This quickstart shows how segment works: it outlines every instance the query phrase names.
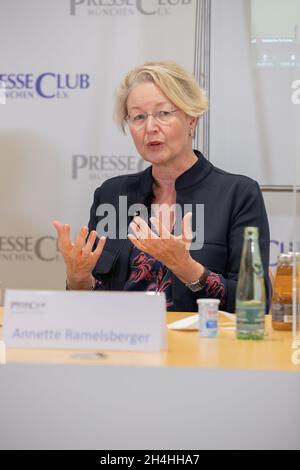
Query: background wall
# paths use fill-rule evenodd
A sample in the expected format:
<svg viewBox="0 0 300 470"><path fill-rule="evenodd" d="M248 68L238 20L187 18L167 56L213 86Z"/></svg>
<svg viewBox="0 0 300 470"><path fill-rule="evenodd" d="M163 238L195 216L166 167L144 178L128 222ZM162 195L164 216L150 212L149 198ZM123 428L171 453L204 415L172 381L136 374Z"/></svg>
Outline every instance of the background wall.
<svg viewBox="0 0 300 470"><path fill-rule="evenodd" d="M195 58L200 46L201 10L208 0L128 0L121 1L54 0L0 0L0 78L2 86L0 101L0 277L6 288L64 289L64 265L56 246L55 233L50 221L57 219L70 223L75 234L80 226L87 223L94 190L106 179L115 175L139 171L145 168L129 137L121 134L112 121L114 92L124 74L132 67L147 60L175 60L191 71L195 71ZM274 185L293 184L296 138L296 107L290 99L292 77L300 78L298 55L294 68L275 66L268 69L257 64L262 50L251 43L261 29L259 3L248 0L211 0L211 75L210 160L226 170L249 175L263 184ZM271 263L275 265L278 252L288 249L293 237L293 193L264 193L271 226ZM298 16L294 25L300 24Z"/></svg>
<svg viewBox="0 0 300 470"><path fill-rule="evenodd" d="M296 0L231 0L212 0L211 83L211 159L218 165L227 167L229 171L250 175L263 185L274 186L293 185L295 181L296 129L296 108L291 99L293 81L300 78L300 35L296 32L300 26L300 2Z"/></svg>
<svg viewBox="0 0 300 470"><path fill-rule="evenodd" d="M211 29L211 79L210 134L210 158L213 163L231 172L245 174L257 180L264 190L263 194L269 218L271 233L270 260L271 267L276 267L278 253L292 249L292 242L297 238L297 247L299 251L300 230L295 238L295 215L300 216L298 201L297 213L295 206L295 195L292 190L294 185L300 186L299 168L300 154L299 140L300 118L300 106L295 104L292 99L294 91L292 87L296 80L300 80L300 2L296 0L212 0Z"/></svg>

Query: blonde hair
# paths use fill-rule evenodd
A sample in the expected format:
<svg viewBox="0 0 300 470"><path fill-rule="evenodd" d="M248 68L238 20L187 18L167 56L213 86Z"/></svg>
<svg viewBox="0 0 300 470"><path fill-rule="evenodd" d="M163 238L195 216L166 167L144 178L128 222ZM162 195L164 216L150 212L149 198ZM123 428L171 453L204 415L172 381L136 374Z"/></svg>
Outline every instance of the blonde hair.
<svg viewBox="0 0 300 470"><path fill-rule="evenodd" d="M123 79L119 88L116 94L114 117L117 124L125 134L125 124L128 113L127 108L127 101L130 91L137 85L143 82L153 82L166 96L176 107L184 112L189 116L198 118L204 114L208 108L208 99L204 90L197 83L193 75L189 73L175 62L169 61L162 61L158 62L146 62L128 72Z"/></svg>

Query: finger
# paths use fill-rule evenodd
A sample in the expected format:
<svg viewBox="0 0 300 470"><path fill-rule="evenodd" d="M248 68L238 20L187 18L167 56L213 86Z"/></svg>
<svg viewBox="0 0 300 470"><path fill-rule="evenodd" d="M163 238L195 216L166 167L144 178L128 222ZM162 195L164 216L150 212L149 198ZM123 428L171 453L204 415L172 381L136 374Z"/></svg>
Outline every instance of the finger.
<svg viewBox="0 0 300 470"><path fill-rule="evenodd" d="M64 224L62 230L62 238L68 240L66 239L70 240L70 233L71 229L69 224Z"/></svg>
<svg viewBox="0 0 300 470"><path fill-rule="evenodd" d="M85 226L83 226L80 230L76 238L75 243L75 250L76 254L77 254L81 253L84 246L86 237L88 232L88 228Z"/></svg>
<svg viewBox="0 0 300 470"><path fill-rule="evenodd" d="M183 217L182 224L182 237L183 241L187 242L191 242L193 238L192 225L192 214L193 213L189 212Z"/></svg>
<svg viewBox="0 0 300 470"><path fill-rule="evenodd" d="M134 238L135 239L140 239L144 238L143 234L141 232L140 228L137 224L132 222L129 226L128 234L132 235Z"/></svg>
<svg viewBox="0 0 300 470"><path fill-rule="evenodd" d="M135 239L139 239L141 235L140 231L140 227L136 224L132 222L129 227L129 233L131 236L132 234Z"/></svg>
<svg viewBox="0 0 300 470"><path fill-rule="evenodd" d="M164 207L162 204L162 209L158 211L158 213L157 214L153 214L154 217L159 220L161 226L164 227L170 234L172 231L172 229L175 222L175 215L173 206L168 206Z"/></svg>
<svg viewBox="0 0 300 470"><path fill-rule="evenodd" d="M153 231L148 225L144 219L140 218L138 218L139 220L138 219L141 234L143 235L141 238L141 236L138 238L149 239L155 239L155 240L159 239L159 238L158 234Z"/></svg>
<svg viewBox="0 0 300 470"><path fill-rule="evenodd" d="M147 224L141 217L137 216L133 218L132 225L132 230L133 230L135 234L139 234L139 238L148 238L148 234L150 235L149 231L150 232L149 228Z"/></svg>
<svg viewBox="0 0 300 470"><path fill-rule="evenodd" d="M144 245L137 239L136 239L134 235L130 234L127 235L129 236L127 236L131 243L137 248L141 251L145 251Z"/></svg>
<svg viewBox="0 0 300 470"><path fill-rule="evenodd" d="M139 218L137 218L132 225L131 228L132 233L136 239L143 240L148 240L155 237L158 238L151 230L147 224L143 219Z"/></svg>
<svg viewBox="0 0 300 470"><path fill-rule="evenodd" d="M98 240L98 243L96 248L92 253L91 251L92 256L98 259L102 252L107 239L107 237L103 236Z"/></svg>
<svg viewBox="0 0 300 470"><path fill-rule="evenodd" d="M131 222L128 227L128 233L134 234L133 233L133 222Z"/></svg>
<svg viewBox="0 0 300 470"><path fill-rule="evenodd" d="M52 224L56 231L59 238L61 236L63 229L63 225L60 221L56 220L55 219L52 223Z"/></svg>
<svg viewBox="0 0 300 470"><path fill-rule="evenodd" d="M83 253L87 255L91 253L93 249L97 237L97 233L94 229L93 231L91 231L89 235L86 243L82 250Z"/></svg>
<svg viewBox="0 0 300 470"><path fill-rule="evenodd" d="M60 222L56 220L54 222L53 220L53 225L55 228L57 232L58 237L63 241L64 241L67 239L69 239L70 231L70 226L67 224L63 224Z"/></svg>
<svg viewBox="0 0 300 470"><path fill-rule="evenodd" d="M56 220L54 222L53 220L53 225L57 232L59 249L62 251L64 251L72 247L72 244L70 240L70 225L66 224L62 224L62 223Z"/></svg>
<svg viewBox="0 0 300 470"><path fill-rule="evenodd" d="M151 224L153 224L156 230L159 235L159 237L156 236L156 238L166 239L170 239L172 236L170 232L166 228L163 224L161 220L155 217L151 217L150 220ZM152 233L154 233L153 231Z"/></svg>
<svg viewBox="0 0 300 470"><path fill-rule="evenodd" d="M71 241L70 236L71 228L69 224L64 224L63 227L61 239L61 243L62 242L64 247L69 248L73 246L72 242Z"/></svg>

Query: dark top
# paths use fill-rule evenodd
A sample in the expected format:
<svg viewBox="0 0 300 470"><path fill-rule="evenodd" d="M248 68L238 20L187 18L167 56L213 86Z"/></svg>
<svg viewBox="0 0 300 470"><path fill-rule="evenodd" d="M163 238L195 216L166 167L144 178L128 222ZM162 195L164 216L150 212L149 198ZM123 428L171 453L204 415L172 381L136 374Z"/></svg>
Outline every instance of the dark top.
<svg viewBox="0 0 300 470"><path fill-rule="evenodd" d="M124 286L124 291L147 291L164 292L166 297L166 303L168 311L173 309L172 288L172 278L170 270L160 262L148 254L141 251L134 246L133 246L130 257L129 264L129 277Z"/></svg>
<svg viewBox="0 0 300 470"><path fill-rule="evenodd" d="M142 252L133 245L129 260L129 276L123 288L124 291L153 291L165 294L167 310L174 311L174 304L172 296L172 274L170 270L160 262L147 253ZM226 290L222 276L215 273L209 272L203 289L202 296L209 298L215 298L220 300L220 309L226 304ZM95 290L102 290L102 280L96 280Z"/></svg>
<svg viewBox="0 0 300 470"><path fill-rule="evenodd" d="M264 266L268 303L271 295L268 273L269 259L269 227L265 208L261 192L257 182L245 176L231 174L217 168L205 159L201 152L195 151L198 161L188 170L177 178L175 185L177 199L176 203L182 208L189 203L188 212L192 209L194 229L195 225L196 204L204 204L204 247L190 251L192 257L213 272L218 285L219 293L225 300L219 307L232 313L235 309L235 296L243 239L243 227L248 226L258 226L260 234L260 245L262 260ZM97 230L99 236L109 234L103 251L93 271L94 277L99 280L97 288L107 290L130 290L130 283L134 278L133 259L140 254L133 250L133 244L127 239L128 227L134 214L142 205L149 207L153 197L152 189L153 185L152 166L143 172L111 178L103 183L95 192L90 214L89 230ZM197 311L196 298L209 296L207 289L197 292L190 291L176 276L169 272L168 283L171 288L170 309L178 311ZM111 223L105 226L108 219L106 210L116 212L116 227ZM119 218L121 209L124 205L124 195L127 196L127 209L131 208L127 217ZM102 204L111 204L98 211L97 208ZM165 267L157 265L156 273ZM168 274L165 269L159 276ZM209 283L214 284L213 277ZM120 202L119 196L123 196ZM116 238L114 233L116 228Z"/></svg>

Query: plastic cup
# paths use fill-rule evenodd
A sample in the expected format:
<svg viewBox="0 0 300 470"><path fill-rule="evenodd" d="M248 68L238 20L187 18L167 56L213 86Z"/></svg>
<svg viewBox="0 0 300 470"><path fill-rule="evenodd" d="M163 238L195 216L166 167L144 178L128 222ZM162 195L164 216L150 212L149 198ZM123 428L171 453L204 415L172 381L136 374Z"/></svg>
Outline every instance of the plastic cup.
<svg viewBox="0 0 300 470"><path fill-rule="evenodd" d="M218 333L218 309L220 301L219 299L197 299L198 308L199 314L199 336L204 337L217 337Z"/></svg>

